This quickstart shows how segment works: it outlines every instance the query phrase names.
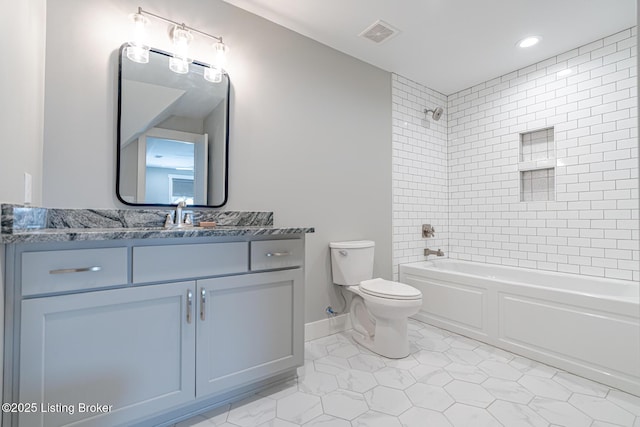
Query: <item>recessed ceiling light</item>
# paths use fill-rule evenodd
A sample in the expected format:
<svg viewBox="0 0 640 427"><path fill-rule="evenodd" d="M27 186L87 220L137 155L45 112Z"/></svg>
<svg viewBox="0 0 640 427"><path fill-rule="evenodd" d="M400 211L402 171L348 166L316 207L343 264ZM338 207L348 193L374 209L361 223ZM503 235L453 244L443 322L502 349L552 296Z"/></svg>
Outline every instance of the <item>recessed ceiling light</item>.
<svg viewBox="0 0 640 427"><path fill-rule="evenodd" d="M539 42L540 42L541 38L540 36L529 36L519 41L517 45L522 48L526 48L531 47L535 45Z"/></svg>

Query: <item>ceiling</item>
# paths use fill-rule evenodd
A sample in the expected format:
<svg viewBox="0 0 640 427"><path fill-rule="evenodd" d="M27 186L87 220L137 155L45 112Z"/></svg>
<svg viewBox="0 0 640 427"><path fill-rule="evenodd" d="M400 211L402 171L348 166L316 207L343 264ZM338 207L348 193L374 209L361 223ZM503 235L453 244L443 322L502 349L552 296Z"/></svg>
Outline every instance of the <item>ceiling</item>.
<svg viewBox="0 0 640 427"><path fill-rule="evenodd" d="M636 0L223 0L326 45L388 71L396 73L448 95L634 26L636 22ZM379 18L401 31L397 36L380 44L357 36ZM526 49L516 47L517 42L529 34L542 36L542 41L536 46Z"/></svg>

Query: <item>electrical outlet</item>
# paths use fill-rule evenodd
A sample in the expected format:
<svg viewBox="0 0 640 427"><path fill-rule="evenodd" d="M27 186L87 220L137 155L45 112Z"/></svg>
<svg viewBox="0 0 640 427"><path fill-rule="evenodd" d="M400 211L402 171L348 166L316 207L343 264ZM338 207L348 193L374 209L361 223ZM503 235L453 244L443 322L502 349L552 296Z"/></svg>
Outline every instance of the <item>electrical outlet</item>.
<svg viewBox="0 0 640 427"><path fill-rule="evenodd" d="M31 204L32 202L32 175L26 172L24 174L24 203L27 204Z"/></svg>

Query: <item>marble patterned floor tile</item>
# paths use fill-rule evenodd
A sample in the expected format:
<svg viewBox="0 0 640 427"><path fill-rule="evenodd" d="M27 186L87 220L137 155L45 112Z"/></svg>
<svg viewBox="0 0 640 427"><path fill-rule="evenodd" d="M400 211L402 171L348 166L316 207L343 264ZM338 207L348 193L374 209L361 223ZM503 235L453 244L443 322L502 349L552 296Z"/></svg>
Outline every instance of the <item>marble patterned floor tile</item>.
<svg viewBox="0 0 640 427"><path fill-rule="evenodd" d="M293 423L279 418L275 418L273 419L268 421L256 427L298 427L299 425L300 424Z"/></svg>
<svg viewBox="0 0 640 427"><path fill-rule="evenodd" d="M405 390L405 393L409 398L413 405L422 408L438 411L443 411L455 402L453 399L443 388L421 383L417 383Z"/></svg>
<svg viewBox="0 0 640 427"><path fill-rule="evenodd" d="M505 426L514 427L546 427L550 424L546 420L535 413L532 409L525 405L509 402L497 400L490 405L487 409L493 416Z"/></svg>
<svg viewBox="0 0 640 427"><path fill-rule="evenodd" d="M348 421L328 415L324 414L312 420L307 423L303 424L303 427L351 427L351 423Z"/></svg>
<svg viewBox="0 0 640 427"><path fill-rule="evenodd" d="M419 365L419 363L411 354L405 358L401 359L391 359L383 358L384 363L387 367L391 367L399 369L408 370L414 367Z"/></svg>
<svg viewBox="0 0 640 427"><path fill-rule="evenodd" d="M607 395L606 399L612 402L626 410L634 414L635 416L640 417L640 397L629 394L615 389L611 389Z"/></svg>
<svg viewBox="0 0 640 427"><path fill-rule="evenodd" d="M380 370L386 366L381 356L364 354L360 354L349 358L348 362L351 368L358 370L369 372L374 372Z"/></svg>
<svg viewBox="0 0 640 427"><path fill-rule="evenodd" d="M314 366L316 371L334 375L350 370L350 366L347 359L328 355L330 356L325 356L314 361Z"/></svg>
<svg viewBox="0 0 640 427"><path fill-rule="evenodd" d="M482 344L473 350L476 353L480 356L485 360L489 360L499 362L508 363L514 359L514 355L504 350L484 344Z"/></svg>
<svg viewBox="0 0 640 427"><path fill-rule="evenodd" d="M225 425L227 419L229 410L231 405L227 404L213 410L209 411L185 421L175 424L174 427L219 427Z"/></svg>
<svg viewBox="0 0 640 427"><path fill-rule="evenodd" d="M493 360L485 360L478 364L478 368L486 373L490 377L498 378L508 380L515 381L523 376L522 372L511 366L507 363Z"/></svg>
<svg viewBox="0 0 640 427"><path fill-rule="evenodd" d="M322 403L325 413L337 417L349 420L351 420L363 414L369 410L369 408L362 394L346 390L338 390L322 397Z"/></svg>
<svg viewBox="0 0 640 427"><path fill-rule="evenodd" d="M378 384L373 374L366 372L353 369L354 370L347 371L340 374L336 377L338 385L341 389L349 390L354 392L363 393L377 386Z"/></svg>
<svg viewBox="0 0 640 427"><path fill-rule="evenodd" d="M409 320L410 355L403 359L387 359L358 345L351 337L351 332L339 333L305 343L305 365L297 369L298 377L266 389L251 397L178 423L174 427L518 427L640 427L640 398L546 365L432 326Z"/></svg>
<svg viewBox="0 0 640 427"><path fill-rule="evenodd" d="M525 375L517 381L531 392L539 396L557 400L565 401L570 397L571 392L563 386L549 378L543 378L529 375Z"/></svg>
<svg viewBox="0 0 640 427"><path fill-rule="evenodd" d="M263 397L269 397L272 399L276 400L294 393L298 390L298 379L293 379L280 384L278 384L263 391L257 394Z"/></svg>
<svg viewBox="0 0 640 427"><path fill-rule="evenodd" d="M433 351L442 352L450 349L451 347L445 342L440 338L425 337L420 339L415 342L416 346L426 350Z"/></svg>
<svg viewBox="0 0 640 427"><path fill-rule="evenodd" d="M241 427L254 427L266 422L276 417L276 400L266 397L261 397L257 395L256 396L245 399L232 405L228 414L227 421Z"/></svg>
<svg viewBox="0 0 640 427"><path fill-rule="evenodd" d="M303 424L323 414L323 410L320 397L300 392L296 392L277 401L277 417L297 424Z"/></svg>
<svg viewBox="0 0 640 427"><path fill-rule="evenodd" d="M552 378L558 372L556 369L544 364L519 356L515 356L514 359L509 362L509 364L522 372L529 375L546 378Z"/></svg>
<svg viewBox="0 0 640 427"><path fill-rule="evenodd" d="M332 375L321 372L310 372L298 378L297 386L299 391L320 396L335 390L339 387L335 375Z"/></svg>
<svg viewBox="0 0 640 427"><path fill-rule="evenodd" d="M403 390L416 383L416 381L409 371L390 367L386 367L374 373L375 378L379 384L388 387Z"/></svg>
<svg viewBox="0 0 640 427"><path fill-rule="evenodd" d="M495 378L490 378L482 384L483 388L485 389L498 399L521 404L528 404L535 396L525 388L516 382Z"/></svg>
<svg viewBox="0 0 640 427"><path fill-rule="evenodd" d="M566 372L558 372L553 378L553 380L562 385L569 390L575 393L590 395L598 397L605 397L610 389L603 385Z"/></svg>
<svg viewBox="0 0 640 427"><path fill-rule="evenodd" d="M483 361L482 357L472 350L468 349L454 348L453 347L443 353L445 355L455 363L473 365L477 365Z"/></svg>
<svg viewBox="0 0 640 427"><path fill-rule="evenodd" d="M552 423L565 427L586 427L590 426L593 420L585 414L566 402L539 397L535 397L529 405L536 413Z"/></svg>
<svg viewBox="0 0 640 427"><path fill-rule="evenodd" d="M489 412L483 409L458 403L456 403L445 411L444 414L449 420L454 427L504 427L501 423L496 420Z"/></svg>
<svg viewBox="0 0 640 427"><path fill-rule="evenodd" d="M448 373L449 375L455 379L479 384L485 381L489 378L485 373L476 366L456 363L452 363L444 368Z"/></svg>
<svg viewBox="0 0 640 427"><path fill-rule="evenodd" d="M444 389L454 398L456 402L460 402L469 405L485 408L495 400L495 397L488 392L480 385L457 380L455 380L445 386Z"/></svg>
<svg viewBox="0 0 640 427"><path fill-rule="evenodd" d="M408 410L398 417L403 427L453 427L449 421L442 413L427 409L417 407L413 407Z"/></svg>
<svg viewBox="0 0 640 427"><path fill-rule="evenodd" d="M368 405L373 410L396 416L401 414L412 406L410 401L404 392L394 389L382 386L378 386L373 389L365 393L364 395Z"/></svg>
<svg viewBox="0 0 640 427"><path fill-rule="evenodd" d="M608 400L602 398L574 393L569 400L569 403L595 420L607 422L622 425L631 425L636 420L634 415Z"/></svg>
<svg viewBox="0 0 640 427"><path fill-rule="evenodd" d="M398 418L393 416L373 411L369 411L356 419L352 422L352 427L402 427L402 426Z"/></svg>
<svg viewBox="0 0 640 427"><path fill-rule="evenodd" d="M447 355L442 353L425 350L422 350L414 354L414 358L421 364L423 364L440 367L444 367L452 363L452 361Z"/></svg>
<svg viewBox="0 0 640 427"><path fill-rule="evenodd" d="M443 368L440 368L435 366L420 364L409 371L413 375L417 382L439 386L443 386L452 381L453 377Z"/></svg>

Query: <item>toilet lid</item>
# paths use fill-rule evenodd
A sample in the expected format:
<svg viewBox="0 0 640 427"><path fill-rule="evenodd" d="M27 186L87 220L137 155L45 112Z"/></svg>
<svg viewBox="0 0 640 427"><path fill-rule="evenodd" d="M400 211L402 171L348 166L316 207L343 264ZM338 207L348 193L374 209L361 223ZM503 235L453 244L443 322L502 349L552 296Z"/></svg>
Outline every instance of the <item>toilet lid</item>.
<svg viewBox="0 0 640 427"><path fill-rule="evenodd" d="M420 291L413 287L405 284L386 280L379 278L367 280L361 282L359 287L361 291L367 294L383 298L396 299L419 299L422 295Z"/></svg>

